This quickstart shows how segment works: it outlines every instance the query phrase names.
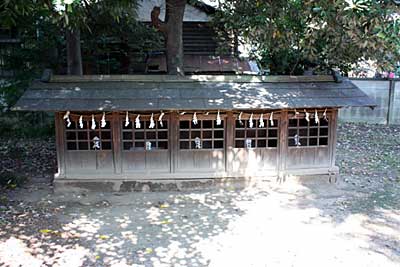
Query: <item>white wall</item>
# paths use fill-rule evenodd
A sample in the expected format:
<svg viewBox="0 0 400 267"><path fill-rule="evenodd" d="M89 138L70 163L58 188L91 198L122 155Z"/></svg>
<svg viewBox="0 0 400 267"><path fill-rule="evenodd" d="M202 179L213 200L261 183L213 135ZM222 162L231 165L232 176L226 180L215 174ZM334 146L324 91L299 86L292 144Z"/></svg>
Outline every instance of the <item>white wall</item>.
<svg viewBox="0 0 400 267"><path fill-rule="evenodd" d="M165 0L141 0L137 2L139 6L137 11L138 15L138 21L150 22L151 20L150 14L154 6L161 6L160 20L164 20L165 14ZM188 21L205 22L210 21L210 17L204 12L190 5L186 5L184 17L183 21Z"/></svg>

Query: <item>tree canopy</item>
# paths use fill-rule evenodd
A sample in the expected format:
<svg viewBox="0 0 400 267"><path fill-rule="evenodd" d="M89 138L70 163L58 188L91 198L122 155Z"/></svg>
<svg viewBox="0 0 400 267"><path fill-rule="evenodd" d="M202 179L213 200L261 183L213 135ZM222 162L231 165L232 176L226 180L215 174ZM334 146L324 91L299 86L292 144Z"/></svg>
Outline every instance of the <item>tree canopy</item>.
<svg viewBox="0 0 400 267"><path fill-rule="evenodd" d="M291 0L287 1L245 0L228 0L221 2L215 20L217 25L240 36L239 40L244 44L249 44L251 48L250 54L257 57L264 67L269 67L272 73L281 74L300 74L308 68L339 68L343 71L347 71L355 63L362 60L375 60L380 68L393 68L395 62L399 61L400 47L400 8L394 1L384 0L380 1L372 0Z"/></svg>
<svg viewBox="0 0 400 267"><path fill-rule="evenodd" d="M261 0L227 0L219 2L214 20L215 24L221 31L236 34L241 44L249 48L250 56L256 57L263 67L270 69L272 74L301 74L309 68L329 69L338 68L346 73L354 63L365 60L374 60L381 69L391 69L400 59L400 7L396 0L293 0L283 1ZM143 27L135 18L136 0L101 0L97 1L79 0L5 0L0 5L1 26L15 26L19 28L21 39L29 36L32 42L28 46L43 49L62 45L67 51L67 59L71 58L70 50L76 50L75 56L79 58L81 43L87 49L91 50L99 40L105 40L111 36L122 39L140 50L145 46L150 47L156 43L156 34ZM175 45L181 39L176 36L179 32L172 24L170 32L175 36L166 39L167 46L176 48L174 53L181 56L182 45ZM186 2L181 0L168 0L167 11L172 9L173 3ZM168 58L174 62L182 68L181 60L171 54ZM39 64L56 66L60 61L55 61L49 56L51 63ZM52 42L37 45L40 39ZM36 38L37 31L40 38Z"/></svg>

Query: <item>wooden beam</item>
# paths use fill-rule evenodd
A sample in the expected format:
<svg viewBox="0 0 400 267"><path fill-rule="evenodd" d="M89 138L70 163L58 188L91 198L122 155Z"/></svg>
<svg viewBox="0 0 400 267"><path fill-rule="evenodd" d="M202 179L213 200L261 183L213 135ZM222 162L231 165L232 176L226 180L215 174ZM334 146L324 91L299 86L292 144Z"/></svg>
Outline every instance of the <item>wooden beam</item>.
<svg viewBox="0 0 400 267"><path fill-rule="evenodd" d="M280 179L285 175L286 167L286 163L288 147L288 111L286 110L282 110L280 115L279 128L278 133L279 131L278 160L278 175Z"/></svg>
<svg viewBox="0 0 400 267"><path fill-rule="evenodd" d="M290 76L286 75L278 76L244 75L188 75L184 77L172 75L84 75L80 76L70 75L55 75L51 77L51 82L80 82L103 81L124 81L147 82L197 82L201 81L214 82L249 82L253 83L272 82L276 83L283 82L292 82L296 83L301 82L334 82L333 76L329 75L299 76Z"/></svg>
<svg viewBox="0 0 400 267"><path fill-rule="evenodd" d="M226 127L225 136L225 170L228 174L229 175L232 171L233 161L234 155L233 155L235 128L235 118L232 112L227 112L227 115L225 119L226 123L225 122Z"/></svg>
<svg viewBox="0 0 400 267"><path fill-rule="evenodd" d="M336 151L337 137L337 127L338 115L338 111L339 110L335 109L331 111L329 119L329 138L330 162L331 168L334 168L335 166Z"/></svg>
<svg viewBox="0 0 400 267"><path fill-rule="evenodd" d="M65 132L64 125L63 114L59 112L55 113L55 126L56 140L57 162L58 173L56 178L65 178L66 176L65 154L66 147L65 146Z"/></svg>
<svg viewBox="0 0 400 267"><path fill-rule="evenodd" d="M113 112L112 115L111 123L112 137L112 144L114 167L114 173L118 174L122 173L122 157L121 140L122 136L121 131L121 117L118 112Z"/></svg>
<svg viewBox="0 0 400 267"><path fill-rule="evenodd" d="M175 173L177 169L178 150L179 148L179 114L176 112L172 112L170 113L169 122L169 141L170 161L170 171L171 173Z"/></svg>

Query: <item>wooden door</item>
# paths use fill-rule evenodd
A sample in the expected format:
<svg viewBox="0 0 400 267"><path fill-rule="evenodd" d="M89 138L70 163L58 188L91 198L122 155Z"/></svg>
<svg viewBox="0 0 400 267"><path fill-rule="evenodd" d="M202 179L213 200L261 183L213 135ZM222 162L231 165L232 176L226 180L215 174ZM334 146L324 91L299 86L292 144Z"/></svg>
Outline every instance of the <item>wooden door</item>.
<svg viewBox="0 0 400 267"><path fill-rule="evenodd" d="M215 115L198 116L198 123L194 123L191 116L181 116L181 117L178 123L178 132L176 156L176 172L181 173L186 173L188 177L196 177L204 175L211 175L226 171L225 170L225 137L225 122L222 115L221 118L221 122L218 123Z"/></svg>
<svg viewBox="0 0 400 267"><path fill-rule="evenodd" d="M125 120L122 120L122 134L121 138L122 142L122 172L130 174L139 174L170 173L171 168L171 147L169 141L169 128L170 124L168 115L163 117L162 124L158 119L159 114L153 117L154 122L154 126L151 126L151 116L147 115L140 115L140 124L139 128L135 123L136 115L132 115L129 125L125 125Z"/></svg>

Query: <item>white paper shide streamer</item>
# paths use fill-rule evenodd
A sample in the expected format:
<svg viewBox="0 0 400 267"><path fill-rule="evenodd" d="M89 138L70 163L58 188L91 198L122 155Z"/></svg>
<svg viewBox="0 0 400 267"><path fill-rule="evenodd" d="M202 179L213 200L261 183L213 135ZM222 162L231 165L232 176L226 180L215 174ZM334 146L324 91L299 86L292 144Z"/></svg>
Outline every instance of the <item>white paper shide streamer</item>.
<svg viewBox="0 0 400 267"><path fill-rule="evenodd" d="M70 127L71 126L71 122L69 117L70 113L70 111L67 111L63 117L64 121L65 119L67 123L67 127Z"/></svg>
<svg viewBox="0 0 400 267"><path fill-rule="evenodd" d="M126 128L129 124L130 122L129 119L129 115L127 110L125 118L125 126Z"/></svg>
<svg viewBox="0 0 400 267"><path fill-rule="evenodd" d="M305 114L305 118L308 123L310 120L310 114L305 110L304 109Z"/></svg>
<svg viewBox="0 0 400 267"><path fill-rule="evenodd" d="M96 128L96 124L94 115L92 113L91 127L92 130L95 130Z"/></svg>
<svg viewBox="0 0 400 267"><path fill-rule="evenodd" d="M263 114L261 114L259 120L259 127L262 128L266 125L264 125Z"/></svg>
<svg viewBox="0 0 400 267"><path fill-rule="evenodd" d="M104 128L106 126L105 113L104 111L102 116L101 123L101 128Z"/></svg>
<svg viewBox="0 0 400 267"><path fill-rule="evenodd" d="M140 115L141 114L138 114L135 120L135 127L136 129L140 129L141 128Z"/></svg>
<svg viewBox="0 0 400 267"><path fill-rule="evenodd" d="M327 113L327 109L326 108L323 114L323 117L325 121L328 121Z"/></svg>
<svg viewBox="0 0 400 267"><path fill-rule="evenodd" d="M216 125L218 125L218 126L222 124L222 121L220 115L220 111L218 110L216 121Z"/></svg>
<svg viewBox="0 0 400 267"><path fill-rule="evenodd" d="M241 126L242 124L243 126L242 117L243 112L240 112L238 118L238 120Z"/></svg>
<svg viewBox="0 0 400 267"><path fill-rule="evenodd" d="M160 117L159 115L158 121L161 127L163 127L163 121L162 120L165 114L163 113L165 112L161 112Z"/></svg>
<svg viewBox="0 0 400 267"><path fill-rule="evenodd" d="M192 121L195 126L196 124L197 126L198 122L196 111L193 115Z"/></svg>
<svg viewBox="0 0 400 267"><path fill-rule="evenodd" d="M79 125L82 130L84 126L83 122L83 118L82 114L79 118Z"/></svg>
<svg viewBox="0 0 400 267"><path fill-rule="evenodd" d="M250 116L249 121L249 128L253 128L254 124L253 123L253 112Z"/></svg>
<svg viewBox="0 0 400 267"><path fill-rule="evenodd" d="M149 128L152 129L155 127L154 115L152 112L150 119L150 121Z"/></svg>
<svg viewBox="0 0 400 267"><path fill-rule="evenodd" d="M297 115L299 115L299 112L295 109L294 113L295 112L294 118L297 119Z"/></svg>
<svg viewBox="0 0 400 267"><path fill-rule="evenodd" d="M272 111L269 118L270 122L270 125L273 127L274 126L273 113Z"/></svg>
<svg viewBox="0 0 400 267"><path fill-rule="evenodd" d="M319 124L319 119L317 110L315 110L314 118L315 122L315 124Z"/></svg>

